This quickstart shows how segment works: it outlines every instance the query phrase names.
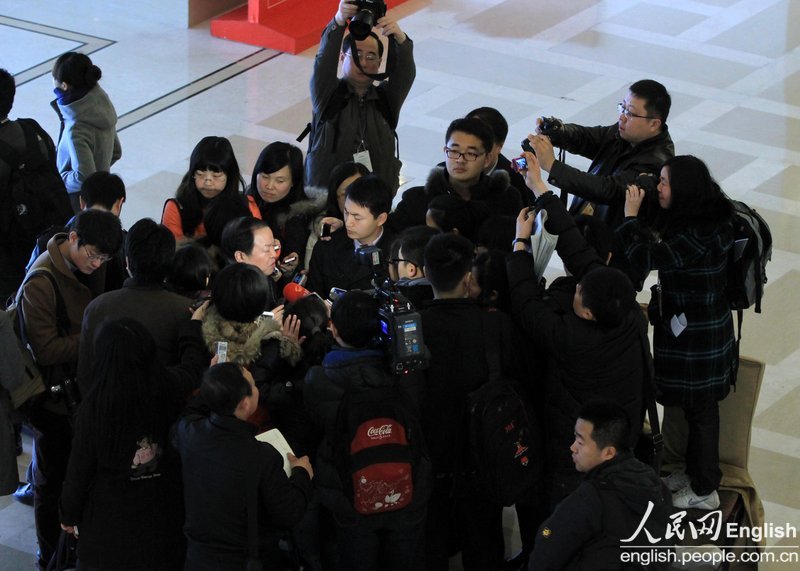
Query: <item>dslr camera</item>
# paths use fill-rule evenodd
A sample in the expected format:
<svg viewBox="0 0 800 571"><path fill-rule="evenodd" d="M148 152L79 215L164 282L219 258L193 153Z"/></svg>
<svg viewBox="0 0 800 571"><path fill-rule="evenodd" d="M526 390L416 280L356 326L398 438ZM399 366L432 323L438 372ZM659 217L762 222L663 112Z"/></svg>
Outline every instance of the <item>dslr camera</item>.
<svg viewBox="0 0 800 571"><path fill-rule="evenodd" d="M379 310L380 330L375 344L385 352L391 374L406 374L427 368L429 361L428 350L424 343L420 315L394 282L387 278L383 283L379 283L378 270L385 264L381 258L381 250L375 246L368 246L357 249L357 258L360 264L372 268L374 289L371 294L380 304ZM332 302L347 291L339 288L332 288L329 297Z"/></svg>
<svg viewBox="0 0 800 571"><path fill-rule="evenodd" d="M561 120L554 117L546 117L542 116L539 128L541 134L549 136L559 131L563 128L563 123ZM511 160L511 167L515 172L519 172L528 168L526 159L522 156ZM526 137L521 143L521 148L525 151L529 152L535 155L535 151Z"/></svg>
<svg viewBox="0 0 800 571"><path fill-rule="evenodd" d="M368 37L370 32L380 18L385 16L387 8L384 0L354 0L349 3L355 5L358 9L358 13L351 19L348 27L351 34L356 41L363 41Z"/></svg>

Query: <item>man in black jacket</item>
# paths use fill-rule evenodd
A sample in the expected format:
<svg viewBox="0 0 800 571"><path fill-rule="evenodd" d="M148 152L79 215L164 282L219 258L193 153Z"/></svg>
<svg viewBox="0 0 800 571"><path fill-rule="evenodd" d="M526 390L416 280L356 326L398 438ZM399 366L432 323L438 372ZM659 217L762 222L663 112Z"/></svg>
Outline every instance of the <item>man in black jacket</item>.
<svg viewBox="0 0 800 571"><path fill-rule="evenodd" d="M537 118L536 136L530 140L543 170L549 173L548 183L576 196L569 211L574 215L591 214L600 217L614 229L621 224L627 186L642 174L657 176L663 163L674 154L674 147L666 123L671 104L671 98L665 87L654 80L644 79L632 84L625 99L618 104L618 121L615 125L590 127L558 122L554 129ZM592 163L585 173L555 158L554 145L590 159Z"/></svg>
<svg viewBox="0 0 800 571"><path fill-rule="evenodd" d="M594 249L589 246L560 202L541 180L536 156L525 153L531 167L527 172L527 180L537 197L534 207L548 210L548 231L559 236L557 251L578 283L572 296L571 310L547 298L533 271L534 261L525 249L533 227L533 218L525 209L518 218L514 251L507 261L513 315L532 341L536 351L546 356L546 378L543 391L546 399L546 477L551 506L578 487L579 479L566 452L573 435L573 420L579 407L593 398L606 398L616 402L626 410L630 424L637 434L642 422L642 383L648 362L649 346L645 346L646 324L635 298L635 292L628 278L618 270L606 267Z"/></svg>
<svg viewBox="0 0 800 571"><path fill-rule="evenodd" d="M339 231L333 233L329 241L319 240L314 247L308 273L307 289L318 294L324 298L328 297L331 287L347 289L373 289L373 271L377 274L378 279L382 282L388 274L384 263L379 266L369 266L360 261L356 251L362 247L375 246L381 249L381 261L386 262L393 239L393 235L385 226L391 206L391 192L386 182L376 175L368 175L357 180L348 187L345 200L344 217L345 232Z"/></svg>
<svg viewBox="0 0 800 571"><path fill-rule="evenodd" d="M529 564L529 571L620 569L641 568L635 547L645 545L663 546L672 507L670 494L651 467L635 459L626 444L629 440L630 427L625 411L613 402L595 401L581 407L574 429L574 441L570 448L576 470L585 476L577 490L564 499L540 528ZM641 554L649 556L656 551L656 547Z"/></svg>
<svg viewBox="0 0 800 571"><path fill-rule="evenodd" d="M389 224L397 232L410 226L425 224L429 203L435 197L441 195L451 195L466 202L474 222L473 226L477 228L483 220L492 215L515 215L523 205L518 191L510 185L508 173L502 170L495 170L488 175L483 172L491 165L492 159L490 153L494 146L494 136L490 127L480 119L474 118L455 119L446 130L444 153L445 157L445 167L437 166L430 173L425 185L408 189L403 194L402 199L390 217Z"/></svg>
<svg viewBox="0 0 800 571"><path fill-rule="evenodd" d="M278 545L280 531L289 529L300 521L307 507L313 473L308 457L297 458L287 454L292 476L286 477L282 455L270 445L255 440L256 428L245 420L257 409L259 393L251 374L245 369L231 362L215 365L206 372L197 398L176 426L173 441L181 456L186 510L185 532L188 542L185 569L193 571L223 571L244 569L248 553L248 508L257 510L257 532L259 555L264 569L282 569Z"/></svg>
<svg viewBox="0 0 800 571"><path fill-rule="evenodd" d="M467 296L471 276L473 245L465 238L450 233L432 237L425 250L424 257L425 274L433 287L435 299L421 313L424 337L431 356L420 399L423 430L427 440L435 476L434 490L429 506L426 534L426 570L447 570L450 548L461 551L465 571L495 569L502 563L503 553L502 506L491 501L477 486L471 475L475 469L469 449L467 406L468 394L488 381L487 338L490 332L499 332L499 339L495 339L503 375L512 378L525 378L517 368L524 367L512 321L502 312L487 312Z"/></svg>

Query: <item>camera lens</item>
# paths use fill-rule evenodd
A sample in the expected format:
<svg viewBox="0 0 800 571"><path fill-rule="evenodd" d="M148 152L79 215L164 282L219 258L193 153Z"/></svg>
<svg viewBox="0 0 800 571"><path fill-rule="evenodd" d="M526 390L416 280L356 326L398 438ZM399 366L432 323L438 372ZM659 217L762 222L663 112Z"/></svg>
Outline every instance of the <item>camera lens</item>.
<svg viewBox="0 0 800 571"><path fill-rule="evenodd" d="M374 13L370 10L365 9L358 12L351 20L349 24L349 29L350 33L356 41L363 41L368 37L371 30L375 25L376 21Z"/></svg>

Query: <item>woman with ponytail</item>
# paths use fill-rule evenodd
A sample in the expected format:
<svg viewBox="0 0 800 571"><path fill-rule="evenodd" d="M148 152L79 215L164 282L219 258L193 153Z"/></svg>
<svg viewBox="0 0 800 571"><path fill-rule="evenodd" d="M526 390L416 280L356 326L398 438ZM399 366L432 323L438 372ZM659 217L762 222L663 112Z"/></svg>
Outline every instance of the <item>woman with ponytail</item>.
<svg viewBox="0 0 800 571"><path fill-rule="evenodd" d="M56 97L51 105L62 120L57 152L57 165L68 191L73 208L76 213L80 210L79 195L83 181L95 171L109 171L111 166L121 157L121 145L116 131L117 113L107 93L97 84L103 73L86 54L68 51L56 60L52 71Z"/></svg>

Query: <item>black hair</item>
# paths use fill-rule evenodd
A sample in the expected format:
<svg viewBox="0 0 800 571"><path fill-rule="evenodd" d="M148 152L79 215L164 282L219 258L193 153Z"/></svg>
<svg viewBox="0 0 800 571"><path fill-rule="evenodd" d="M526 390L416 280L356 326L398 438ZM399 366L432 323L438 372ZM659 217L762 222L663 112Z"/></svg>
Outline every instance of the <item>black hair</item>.
<svg viewBox="0 0 800 571"><path fill-rule="evenodd" d="M706 232L713 231L720 226L729 222L733 214L733 206L711 174L706 164L698 158L690 155L680 155L668 159L662 166L667 169L671 196L669 208L665 209L659 208L653 227L664 236L668 237L690 227L696 227Z"/></svg>
<svg viewBox="0 0 800 571"><path fill-rule="evenodd" d="M498 250L494 249L480 253L473 262L473 277L482 291L477 299L480 305L488 309L497 309L507 313L511 312L510 290L505 261L506 253ZM492 297L492 292L496 292L496 297Z"/></svg>
<svg viewBox="0 0 800 571"><path fill-rule="evenodd" d="M209 205L209 201L202 197L196 186L194 174L198 171L209 171L225 173L227 178L225 187L221 193L211 201L226 197L233 197L244 193L244 182L231 143L226 137L208 136L200 140L191 153L189 168L177 189L175 197L180 206L181 225L184 235L193 236L196 228L203 219L203 212Z"/></svg>
<svg viewBox="0 0 800 571"><path fill-rule="evenodd" d="M227 266L218 272L214 280L211 293L212 300L219 313L224 319L241 323L245 323L253 321L259 317L265 309L270 295L270 289L268 279L258 267L248 264L238 263Z"/></svg>
<svg viewBox="0 0 800 571"><path fill-rule="evenodd" d="M479 228L476 243L488 249L494 249L509 253L512 251L513 247L512 243L515 237L516 227L516 218L511 216L501 215L494 215L485 219Z"/></svg>
<svg viewBox="0 0 800 571"><path fill-rule="evenodd" d="M308 366L320 365L333 343L333 339L327 327L329 319L328 310L324 302L317 295L310 295L297 300L286 308L284 319L289 316L294 315L300 320L300 336L306 338L303 347L303 360Z"/></svg>
<svg viewBox="0 0 800 571"><path fill-rule="evenodd" d="M360 206L368 209L375 219L381 214L390 212L392 204L392 195L391 190L387 183L379 176L374 174L370 174L354 181L348 188L346 194L346 199Z"/></svg>
<svg viewBox="0 0 800 571"><path fill-rule="evenodd" d="M636 293L627 275L618 269L606 267L596 267L585 274L580 281L582 301L583 305L591 311L597 323L603 328L610 329L619 325L631 311L639 311L636 299Z"/></svg>
<svg viewBox="0 0 800 571"><path fill-rule="evenodd" d="M618 451L624 451L628 446L631 428L630 421L626 412L620 405L612 401L597 399L584 404L578 411L578 418L591 423L593 426L591 438L600 450L612 445Z"/></svg>
<svg viewBox="0 0 800 571"><path fill-rule="evenodd" d="M464 236L471 240L475 238L475 221L468 202L457 196L446 194L441 194L434 197L429 201L427 213L435 226L441 231L447 233L457 230L459 234Z"/></svg>
<svg viewBox="0 0 800 571"><path fill-rule="evenodd" d="M51 73L58 83L65 82L70 88L83 89L91 89L96 85L102 76L102 72L100 68L92 63L91 59L86 54L75 52L66 52L57 58Z"/></svg>
<svg viewBox="0 0 800 571"><path fill-rule="evenodd" d="M666 123L671 107L671 97L665 86L655 80L647 79L643 79L634 83L629 87L629 91L637 97L645 100L645 108L647 115L661 119L662 125L662 129Z"/></svg>
<svg viewBox="0 0 800 571"><path fill-rule="evenodd" d="M446 132L445 143L449 142L452 133L456 131L465 133L474 136L479 139L483 148L483 152L487 152L491 151L494 141L494 134L489 125L482 120L474 117L469 118L459 118L451 122Z"/></svg>
<svg viewBox="0 0 800 571"><path fill-rule="evenodd" d="M212 201L208 208L203 216L203 222L206 232L206 236L201 240L206 246L214 245L221 248L222 240L222 236L225 228L231 221L242 218L252 218L252 214L245 199L238 195L228 197L221 197Z"/></svg>
<svg viewBox="0 0 800 571"><path fill-rule="evenodd" d="M473 254L473 246L471 242L462 236L451 234L442 234L432 237L425 249L424 258L425 275L437 292L448 292L453 290L467 273L471 271Z"/></svg>
<svg viewBox="0 0 800 571"><path fill-rule="evenodd" d="M169 404L175 399L170 390L171 382L165 369L156 355L156 346L152 336L144 325L131 318L109 318L101 322L92 340L94 347L91 369L92 387L85 395L77 414L79 423L87 422L93 429L86 432L97 440L97 449L102 464L119 462L126 459L129 463L132 454L131 441L146 436L159 438L159 444L164 445L169 426L173 419Z"/></svg>
<svg viewBox="0 0 800 571"><path fill-rule="evenodd" d="M144 218L136 222L129 230L125 238L124 252L127 259L127 266L132 276L142 284L162 284L171 266L175 252L176 241L174 236L168 228L148 218Z"/></svg>
<svg viewBox="0 0 800 571"><path fill-rule="evenodd" d="M224 227L220 243L220 247L224 255L231 263L235 262L235 252L240 251L250 256L254 246L254 233L258 230L264 228L269 228L269 225L264 221L251 216L246 216L229 221Z"/></svg>
<svg viewBox="0 0 800 571"><path fill-rule="evenodd" d="M188 295L207 288L211 274L211 261L207 250L196 244L187 244L177 249L168 272L166 281L174 291L183 295Z"/></svg>
<svg viewBox="0 0 800 571"><path fill-rule="evenodd" d="M403 259L422 269L424 265L424 251L430 239L440 233L437 229L422 225L409 227L402 231L398 238L398 254L395 258L399 257L399 251L402 250Z"/></svg>
<svg viewBox="0 0 800 571"><path fill-rule="evenodd" d="M353 42L353 38L351 34L347 34L343 39L342 44L342 53L349 53L351 50L351 46ZM374 31L370 31L367 37L372 37L377 41L378 47L378 51L379 57L383 58L384 48L383 43Z"/></svg>
<svg viewBox="0 0 800 571"><path fill-rule="evenodd" d="M252 394L252 387L244 376L240 366L231 362L226 362L214 365L205 371L198 393L199 398L215 414L227 416L233 415L242 399Z"/></svg>
<svg viewBox="0 0 800 571"><path fill-rule="evenodd" d="M331 320L336 327L339 337L348 345L355 348L368 348L380 332L379 303L370 295L363 291L357 290L350 290L335 300L331 310Z"/></svg>
<svg viewBox="0 0 800 571"><path fill-rule="evenodd" d="M506 139L508 134L508 124L505 118L497 109L490 107L479 107L471 111L464 116L467 118L477 118L485 122L492 130L494 137L494 144L502 146Z"/></svg>
<svg viewBox="0 0 800 571"><path fill-rule="evenodd" d="M112 256L116 255L122 244L123 237L120 219L110 212L96 209L88 209L79 212L73 220L69 229L76 232L79 246L87 245L92 246L101 254Z"/></svg>
<svg viewBox="0 0 800 571"><path fill-rule="evenodd" d="M303 152L296 146L283 142L273 142L265 147L260 154L253 169L251 184L247 192L248 195L252 196L262 213L262 217L271 209L280 208L308 198L304 189ZM262 173L271 174L287 166L289 167L292 180L292 185L287 196L275 203L269 205L261 196L258 191L258 176Z"/></svg>
<svg viewBox="0 0 800 571"><path fill-rule="evenodd" d="M15 78L6 69L0 68L0 120L8 117L13 105L16 91Z"/></svg>
<svg viewBox="0 0 800 571"><path fill-rule="evenodd" d="M579 215L574 218L576 226L586 241L588 245L593 248L605 264L609 255L612 251L614 236L613 232L608 225L600 218L596 216Z"/></svg>
<svg viewBox="0 0 800 571"><path fill-rule="evenodd" d="M326 205L326 215L341 219L344 217L339 207L337 197L337 192L339 187L346 179L355 175L366 176L371 173L364 164L348 161L339 164L332 169L329 179L327 200Z"/></svg>
<svg viewBox="0 0 800 571"><path fill-rule="evenodd" d="M117 201L121 199L126 199L126 191L124 183L118 175L103 171L96 171L88 176L81 185L80 196L87 207L92 207L98 205L108 210L110 210Z"/></svg>

